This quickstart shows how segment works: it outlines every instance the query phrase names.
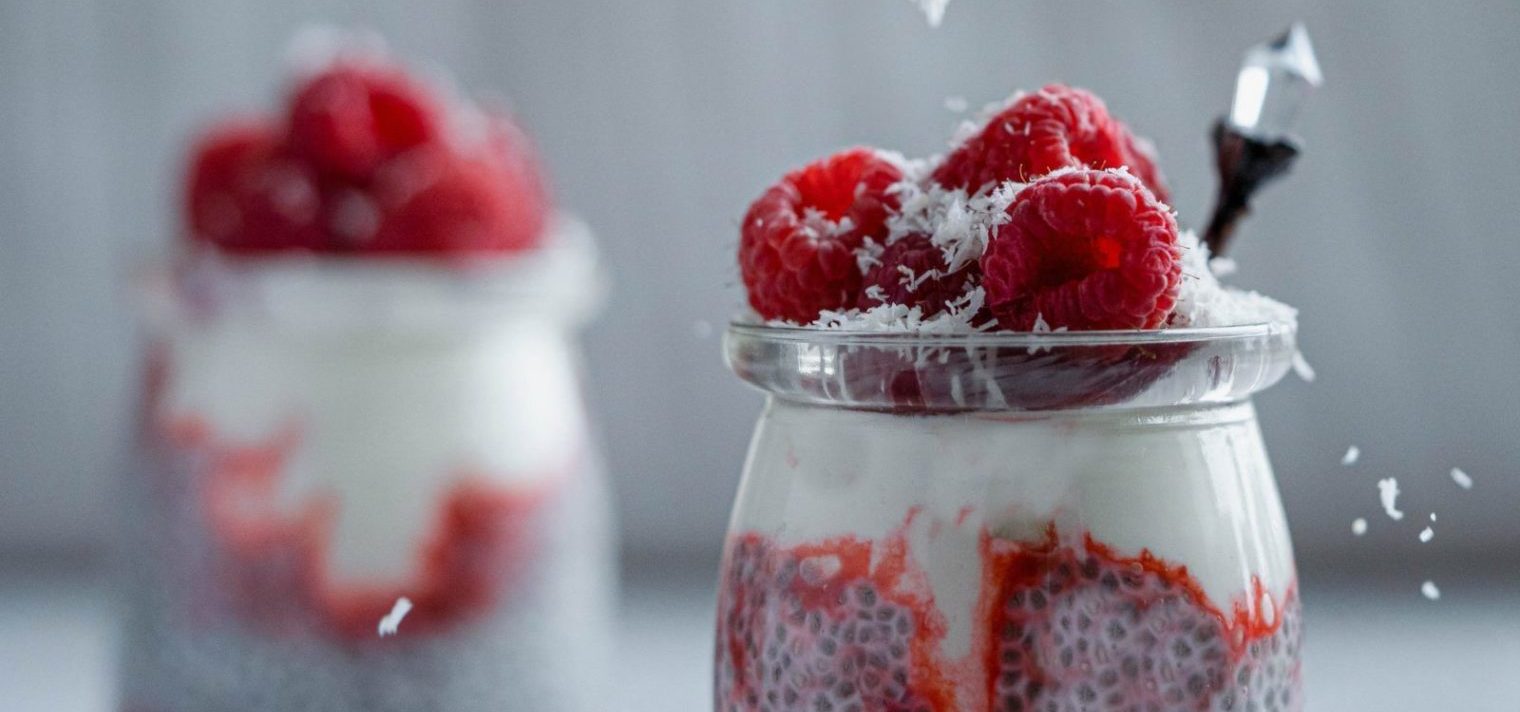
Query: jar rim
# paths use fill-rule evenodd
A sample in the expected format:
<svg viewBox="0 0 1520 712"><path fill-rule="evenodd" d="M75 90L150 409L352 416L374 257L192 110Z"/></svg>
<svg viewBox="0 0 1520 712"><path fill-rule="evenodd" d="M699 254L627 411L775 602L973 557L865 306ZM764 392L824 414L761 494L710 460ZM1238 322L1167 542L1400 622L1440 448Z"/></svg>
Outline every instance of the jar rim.
<svg viewBox="0 0 1520 712"><path fill-rule="evenodd" d="M358 256L302 253L250 256L227 255L211 250L187 249L182 243L162 254L140 261L131 274L131 292L147 325L160 328L235 316L253 318L274 327L333 333L433 331L487 325L505 317L532 316L557 323L578 324L594 313L602 302L606 284L590 230L576 217L560 213L546 229L545 245L518 254L460 259L396 255Z"/></svg>
<svg viewBox="0 0 1520 712"><path fill-rule="evenodd" d="M1265 322L1229 326L1117 331L932 333L855 331L769 324L738 318L730 324L724 339L725 359L739 378L774 397L794 402L910 414L979 411L1014 412L1096 409L1137 409L1240 401L1278 382L1288 371L1297 352L1295 323Z"/></svg>
<svg viewBox="0 0 1520 712"><path fill-rule="evenodd" d="M1296 333L1296 325L1288 322L1258 322L1235 325L1137 330L1099 330L1030 332L996 331L931 333L899 331L895 332L833 329L809 326L766 323L740 318L729 322L729 333L737 337L777 341L846 346L913 346L938 347L1055 348L1089 345L1152 345L1245 340Z"/></svg>

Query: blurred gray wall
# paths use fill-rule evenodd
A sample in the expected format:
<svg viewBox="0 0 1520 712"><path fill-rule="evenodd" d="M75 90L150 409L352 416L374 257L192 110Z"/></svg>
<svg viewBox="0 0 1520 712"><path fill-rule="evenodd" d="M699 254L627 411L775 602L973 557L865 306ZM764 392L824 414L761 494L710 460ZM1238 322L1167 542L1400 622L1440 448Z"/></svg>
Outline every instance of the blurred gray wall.
<svg viewBox="0 0 1520 712"><path fill-rule="evenodd" d="M220 113L273 100L285 41L305 21L357 23L384 31L403 56L448 65L471 88L509 96L551 165L560 198L596 227L616 276L615 300L586 337L595 407L616 476L627 545L639 555L713 558L759 399L723 370L716 333L740 302L733 262L737 219L753 196L787 169L845 144L870 143L918 154L940 151L958 117L943 106L952 95L978 105L1055 78L1088 86L1159 146L1184 220L1201 222L1213 189L1205 127L1225 106L1241 50L1301 17L1314 35L1329 82L1305 113L1308 152L1294 178L1266 194L1236 249L1242 282L1301 307L1305 350L1320 376L1313 385L1290 380L1258 400L1300 552L1308 562L1357 566L1515 554L1520 535L1520 312L1516 121L1520 114L1520 4L1510 0L1452 3L1379 0L1321 3L955 0L937 31L905 0L694 0L679 2L445 0L429 2L0 0L0 550L43 552L92 549L105 533L137 366L131 314L120 287L123 267L163 246L176 229L174 196L188 132ZM1378 510L1375 480L1398 475L1411 517L1396 529ZM1440 512L1436 541L1420 546L1413 535L1431 510ZM1464 494L1445 475L1456 464L1473 474L1478 487ZM1351 538L1348 524L1360 515L1373 522L1367 539ZM1351 443L1364 451L1357 468L1337 465Z"/></svg>

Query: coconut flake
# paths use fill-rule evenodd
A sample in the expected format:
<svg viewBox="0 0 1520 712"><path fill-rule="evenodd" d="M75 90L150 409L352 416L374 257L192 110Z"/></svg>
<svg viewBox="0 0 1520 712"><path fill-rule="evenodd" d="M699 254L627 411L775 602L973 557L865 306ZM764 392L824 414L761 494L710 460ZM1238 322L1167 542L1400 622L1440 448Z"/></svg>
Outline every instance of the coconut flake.
<svg viewBox="0 0 1520 712"><path fill-rule="evenodd" d="M1215 276L1221 278L1235 274L1238 270L1238 266L1236 262L1233 258L1225 257L1212 257L1208 262L1208 266L1211 273Z"/></svg>
<svg viewBox="0 0 1520 712"><path fill-rule="evenodd" d="M390 612L381 618L378 624L378 633L380 637L395 635L402 620L414 608L412 603L407 597L403 596L396 600Z"/></svg>
<svg viewBox="0 0 1520 712"><path fill-rule="evenodd" d="M1433 539L1434 535L1433 529L1429 526L1427 526L1419 533L1418 538L1421 543L1427 543Z"/></svg>
<svg viewBox="0 0 1520 712"><path fill-rule="evenodd" d="M1355 464L1359 459L1360 455L1360 451L1358 447L1352 444L1347 450L1341 459L1341 465L1348 466Z"/></svg>
<svg viewBox="0 0 1520 712"><path fill-rule="evenodd" d="M1316 377L1315 371L1305 358L1301 351L1295 351L1292 361L1292 368L1295 374L1301 379L1307 383L1312 383Z"/></svg>
<svg viewBox="0 0 1520 712"><path fill-rule="evenodd" d="M1450 471L1450 477L1457 485L1466 490L1471 490L1473 486L1473 481L1471 477L1460 468L1454 467Z"/></svg>
<svg viewBox="0 0 1520 712"><path fill-rule="evenodd" d="M931 28L936 28L941 24L948 5L951 0L911 0L925 15L928 23Z"/></svg>
<svg viewBox="0 0 1520 712"><path fill-rule="evenodd" d="M1421 586L1421 592L1424 597L1432 601L1439 600L1441 594L1437 586L1433 581L1427 580Z"/></svg>
<svg viewBox="0 0 1520 712"><path fill-rule="evenodd" d="M1365 518L1356 518L1352 523L1352 531L1354 535L1359 537L1364 535L1368 528L1368 524Z"/></svg>
<svg viewBox="0 0 1520 712"><path fill-rule="evenodd" d="M961 96L949 96L944 99L944 107L949 111L957 113L962 113L967 111L969 105L967 99Z"/></svg>
<svg viewBox="0 0 1520 712"><path fill-rule="evenodd" d="M1293 308L1256 292L1241 290L1225 286L1220 282L1221 273L1215 271L1215 260L1193 230L1186 230L1179 233L1177 244L1181 254L1181 280L1170 326L1208 327L1258 323L1269 323L1296 326L1298 312Z"/></svg>
<svg viewBox="0 0 1520 712"><path fill-rule="evenodd" d="M1388 517L1396 521L1404 518L1404 513L1397 509L1396 502L1397 498L1400 493L1396 478L1390 477L1378 481L1381 504Z"/></svg>
<svg viewBox="0 0 1520 712"><path fill-rule="evenodd" d="M971 320L981 311L985 298L984 292L978 286L946 304L945 310L930 317L925 318L920 307L885 303L867 309L825 310L809 325L817 328L856 332L872 332L936 334L970 333L994 328L995 324L972 325ZM771 321L773 325L788 325L783 321Z"/></svg>

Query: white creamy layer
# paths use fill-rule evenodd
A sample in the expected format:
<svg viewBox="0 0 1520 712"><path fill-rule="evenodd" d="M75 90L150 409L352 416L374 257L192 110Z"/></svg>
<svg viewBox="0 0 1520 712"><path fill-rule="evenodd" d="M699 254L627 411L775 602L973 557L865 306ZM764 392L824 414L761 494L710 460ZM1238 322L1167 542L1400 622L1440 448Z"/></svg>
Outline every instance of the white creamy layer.
<svg viewBox="0 0 1520 712"><path fill-rule="evenodd" d="M1053 520L1066 537L1088 532L1123 555L1135 555L1143 548L1172 563L1186 565L1215 605L1224 610L1249 595L1253 573L1278 598L1294 575L1286 522L1251 405L1245 404L1167 418L1210 419L1208 428L1174 423L1138 425L1134 415L1098 415L1085 417L901 416L788 405L774 400L760 419L734 518L733 531L762 531L789 545L845 535L877 539L891 535L916 507L908 539L915 562L924 569L949 626L944 652L955 658L970 652L981 577L979 535L984 526L1004 537L1038 541Z"/></svg>
<svg viewBox="0 0 1520 712"><path fill-rule="evenodd" d="M427 331L332 333L285 328L251 314L235 313L203 323L184 323L168 333L169 376L161 418L201 418L222 444L246 445L264 442L283 429L294 427L301 437L293 458L279 480L279 502L292 510L316 496L334 495L338 504L329 570L337 581L394 582L409 578L445 491L463 474L494 478L508 485L529 485L560 474L581 455L584 427L574 354L562 326L526 315Z"/></svg>

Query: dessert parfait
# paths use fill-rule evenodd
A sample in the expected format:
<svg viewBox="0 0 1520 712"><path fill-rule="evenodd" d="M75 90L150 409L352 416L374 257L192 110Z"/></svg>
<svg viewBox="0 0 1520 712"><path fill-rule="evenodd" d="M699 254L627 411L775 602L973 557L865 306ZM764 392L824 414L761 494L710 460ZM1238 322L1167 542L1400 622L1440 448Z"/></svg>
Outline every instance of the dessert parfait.
<svg viewBox="0 0 1520 712"><path fill-rule="evenodd" d="M836 711L1300 710L1300 604L1287 526L1249 396L1281 379L1295 356L1295 310L1262 296L1221 286L1208 246L1178 224L1155 152L1088 91L1052 84L988 108L942 155L920 161L868 147L846 150L789 173L752 203L741 225L739 261L751 314L730 326L725 353L737 375L767 392L733 513L719 583L714 710Z"/></svg>
<svg viewBox="0 0 1520 712"><path fill-rule="evenodd" d="M383 53L345 45L303 61L279 112L221 121L195 143L189 164L182 245L142 280L150 361L139 432L141 465L130 486L132 593L121 680L125 710L603 710L613 588L612 544L602 480L582 405L574 330L595 304L597 284L588 232L576 220L553 210L530 144L511 120L411 74Z"/></svg>

